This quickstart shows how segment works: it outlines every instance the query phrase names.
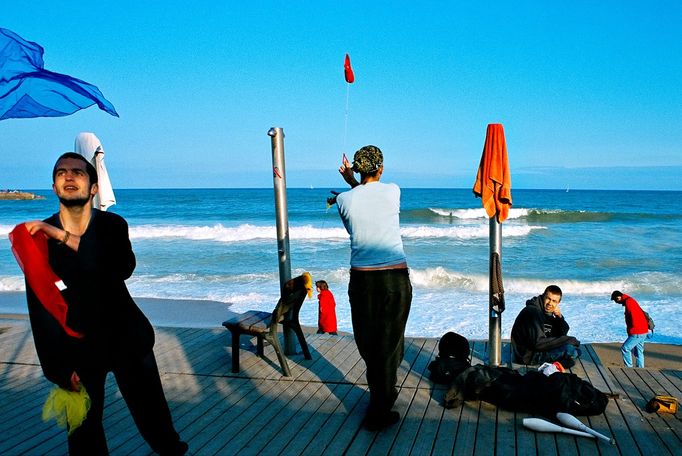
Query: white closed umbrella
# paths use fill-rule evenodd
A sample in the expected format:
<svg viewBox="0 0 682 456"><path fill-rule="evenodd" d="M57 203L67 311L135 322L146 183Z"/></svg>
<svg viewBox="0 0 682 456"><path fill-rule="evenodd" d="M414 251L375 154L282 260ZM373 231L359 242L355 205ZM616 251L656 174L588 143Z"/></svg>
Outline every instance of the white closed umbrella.
<svg viewBox="0 0 682 456"><path fill-rule="evenodd" d="M100 141L95 134L87 132L82 132L77 135L74 148L75 152L83 156L96 168L98 177L98 192L93 201L93 207L105 211L111 206L117 203L104 161L104 149Z"/></svg>

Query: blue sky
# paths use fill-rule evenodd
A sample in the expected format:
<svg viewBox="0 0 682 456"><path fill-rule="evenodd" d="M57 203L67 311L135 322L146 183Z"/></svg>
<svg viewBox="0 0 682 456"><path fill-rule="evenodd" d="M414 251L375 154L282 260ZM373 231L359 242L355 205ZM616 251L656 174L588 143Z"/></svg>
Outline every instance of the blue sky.
<svg viewBox="0 0 682 456"><path fill-rule="evenodd" d="M0 25L45 48L45 68L96 84L121 115L117 119L93 107L63 118L15 119L0 121L0 153L3 159L0 188L48 188L52 163L61 152L72 149L75 136L82 131L92 131L102 140L114 188L181 187L270 187L272 183L269 127L284 128L287 177L290 187L338 187L342 183L337 171L343 151L350 155L362 145L375 144L385 152L385 179L406 187L472 187L489 122L504 124L514 188L680 189L682 164L682 3L677 0L574 2L423 2L171 1L57 2L41 0L4 5ZM348 88L343 76L343 57L350 54L357 81Z"/></svg>

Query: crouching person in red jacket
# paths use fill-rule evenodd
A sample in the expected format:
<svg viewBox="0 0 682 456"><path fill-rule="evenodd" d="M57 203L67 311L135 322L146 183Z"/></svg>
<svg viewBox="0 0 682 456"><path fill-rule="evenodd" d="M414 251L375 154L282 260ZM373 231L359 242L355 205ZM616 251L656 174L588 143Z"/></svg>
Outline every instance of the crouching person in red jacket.
<svg viewBox="0 0 682 456"><path fill-rule="evenodd" d="M632 358L632 352L634 352L636 361L636 367L640 368L644 368L644 343L648 335L648 323L643 311L636 300L620 291L616 290L611 294L611 299L625 307L624 313L628 336L622 345L621 350L625 367L633 367Z"/></svg>

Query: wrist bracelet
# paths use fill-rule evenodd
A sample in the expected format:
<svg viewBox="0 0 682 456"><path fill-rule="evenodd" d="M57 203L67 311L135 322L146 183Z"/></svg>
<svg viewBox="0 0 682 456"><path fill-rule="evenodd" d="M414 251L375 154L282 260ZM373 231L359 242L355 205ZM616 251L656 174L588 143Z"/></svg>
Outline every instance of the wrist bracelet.
<svg viewBox="0 0 682 456"><path fill-rule="evenodd" d="M70 236L70 232L69 232L65 230L65 234L63 238L59 243L60 244L66 244L68 241Z"/></svg>

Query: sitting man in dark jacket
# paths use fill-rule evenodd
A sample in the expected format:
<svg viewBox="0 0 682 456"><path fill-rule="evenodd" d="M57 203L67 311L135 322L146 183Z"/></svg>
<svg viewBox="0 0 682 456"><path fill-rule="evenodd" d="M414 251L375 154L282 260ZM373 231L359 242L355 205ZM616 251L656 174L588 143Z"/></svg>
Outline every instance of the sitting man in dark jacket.
<svg viewBox="0 0 682 456"><path fill-rule="evenodd" d="M545 290L543 294L528 300L524 309L520 312L515 321L512 329L511 338L514 357L514 362L534 365L549 362L559 361L564 367L569 368L575 364L574 359L579 357L581 353L579 348L580 342L574 337L568 336L569 326L562 315L560 309L560 303L562 296L562 290L557 285L550 285Z"/></svg>

